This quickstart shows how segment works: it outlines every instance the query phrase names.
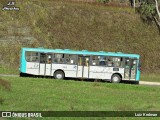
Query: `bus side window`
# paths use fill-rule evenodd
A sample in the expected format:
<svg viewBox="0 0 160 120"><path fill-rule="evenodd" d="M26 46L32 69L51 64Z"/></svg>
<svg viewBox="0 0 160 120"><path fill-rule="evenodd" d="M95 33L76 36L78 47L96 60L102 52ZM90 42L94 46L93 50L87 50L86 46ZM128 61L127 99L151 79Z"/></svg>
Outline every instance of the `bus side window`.
<svg viewBox="0 0 160 120"><path fill-rule="evenodd" d="M129 59L125 59L125 66L128 67L130 66L130 62Z"/></svg>
<svg viewBox="0 0 160 120"><path fill-rule="evenodd" d="M106 65L105 61L101 61L100 60L99 65L103 65L101 66Z"/></svg>
<svg viewBox="0 0 160 120"><path fill-rule="evenodd" d="M122 64L121 58L117 57L114 57L113 61L114 63L114 67L121 67L121 62Z"/></svg>
<svg viewBox="0 0 160 120"><path fill-rule="evenodd" d="M51 56L49 53L47 56L47 63L50 64L51 64L52 61Z"/></svg>
<svg viewBox="0 0 160 120"><path fill-rule="evenodd" d="M89 58L85 58L84 65L85 66L87 66L88 68L89 64Z"/></svg>
<svg viewBox="0 0 160 120"><path fill-rule="evenodd" d="M135 69L137 64L137 60L133 60L132 62L132 66L131 66L134 71Z"/></svg>
<svg viewBox="0 0 160 120"><path fill-rule="evenodd" d="M66 63L65 62L64 58L64 54L60 54L56 53L54 55L53 63L62 64Z"/></svg>
<svg viewBox="0 0 160 120"><path fill-rule="evenodd" d="M96 56L92 56L91 63L91 65L96 66L98 62L98 57Z"/></svg>
<svg viewBox="0 0 160 120"><path fill-rule="evenodd" d="M40 53L40 63L46 63L46 54L42 53Z"/></svg>
<svg viewBox="0 0 160 120"><path fill-rule="evenodd" d="M105 56L99 56L99 65L101 66L105 66L107 61L107 60Z"/></svg>
<svg viewBox="0 0 160 120"><path fill-rule="evenodd" d="M77 59L77 55L71 54L65 54L65 58L66 64L77 64L78 60Z"/></svg>
<svg viewBox="0 0 160 120"><path fill-rule="evenodd" d="M76 60L77 62L76 58L77 59L76 56L77 55L70 55L70 64L76 64Z"/></svg>
<svg viewBox="0 0 160 120"><path fill-rule="evenodd" d="M26 51L25 53L26 61L29 62L38 62L39 61L38 56L38 52Z"/></svg>
<svg viewBox="0 0 160 120"><path fill-rule="evenodd" d="M119 57L108 57L108 62L107 63L108 67L122 67L123 59Z"/></svg>
<svg viewBox="0 0 160 120"><path fill-rule="evenodd" d="M112 57L106 57L108 58L107 65L108 67L112 67L113 66L113 62Z"/></svg>
<svg viewBox="0 0 160 120"><path fill-rule="evenodd" d="M91 65L96 66L105 66L106 64L106 60L107 62L106 56L92 56L91 59L92 57L91 61Z"/></svg>
<svg viewBox="0 0 160 120"><path fill-rule="evenodd" d="M78 66L82 66L82 57L78 57Z"/></svg>

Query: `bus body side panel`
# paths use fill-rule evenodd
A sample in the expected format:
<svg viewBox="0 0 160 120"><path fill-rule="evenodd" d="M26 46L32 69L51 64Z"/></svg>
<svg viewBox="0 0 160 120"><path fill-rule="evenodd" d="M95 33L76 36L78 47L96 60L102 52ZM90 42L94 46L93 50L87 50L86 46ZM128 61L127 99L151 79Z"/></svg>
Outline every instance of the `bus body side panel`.
<svg viewBox="0 0 160 120"><path fill-rule="evenodd" d="M89 78L96 79L106 79L110 80L112 76L114 73L118 73L121 74L123 80L124 76L124 68L117 68L117 71L115 71L114 67L110 67L100 66L90 66L90 71Z"/></svg>
<svg viewBox="0 0 160 120"><path fill-rule="evenodd" d="M51 68L52 68L51 64L46 64L46 68L44 69L46 69L45 73L46 71L45 75L50 76L52 76L51 72Z"/></svg>
<svg viewBox="0 0 160 120"><path fill-rule="evenodd" d="M26 73L29 74L35 75L39 75L39 63L37 62L26 62Z"/></svg>
<svg viewBox="0 0 160 120"><path fill-rule="evenodd" d="M106 79L110 77L110 75L108 74L106 74L108 70L108 68L107 67L99 66L90 66L89 77L91 79Z"/></svg>
<svg viewBox="0 0 160 120"><path fill-rule="evenodd" d="M77 65L73 65L61 64L52 64L52 73L51 71L52 74L51 75L53 76L55 71L57 70L61 70L64 71L65 75L65 77L76 77L77 75Z"/></svg>
<svg viewBox="0 0 160 120"><path fill-rule="evenodd" d="M83 66L78 66L77 71L77 76L75 77L82 78L83 76Z"/></svg>
<svg viewBox="0 0 160 120"><path fill-rule="evenodd" d="M26 65L25 54L25 50L22 49L21 54L21 58L20 71L22 73L26 73Z"/></svg>

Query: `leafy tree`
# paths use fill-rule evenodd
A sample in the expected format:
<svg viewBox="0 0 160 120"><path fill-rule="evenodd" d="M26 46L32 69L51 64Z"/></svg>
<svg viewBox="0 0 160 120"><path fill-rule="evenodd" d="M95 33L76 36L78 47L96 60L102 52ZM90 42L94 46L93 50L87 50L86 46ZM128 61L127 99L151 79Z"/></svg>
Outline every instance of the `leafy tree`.
<svg viewBox="0 0 160 120"><path fill-rule="evenodd" d="M142 0L141 4L138 11L140 13L141 17L145 22L150 23L154 21L156 24L159 30L159 34L160 32L160 12L158 3L160 0Z"/></svg>

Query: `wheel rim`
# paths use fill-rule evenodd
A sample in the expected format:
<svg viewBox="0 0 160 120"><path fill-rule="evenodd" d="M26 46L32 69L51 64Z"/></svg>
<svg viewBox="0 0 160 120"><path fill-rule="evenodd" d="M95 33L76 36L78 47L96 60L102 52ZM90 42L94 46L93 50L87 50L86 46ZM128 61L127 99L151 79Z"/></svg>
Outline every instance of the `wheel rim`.
<svg viewBox="0 0 160 120"><path fill-rule="evenodd" d="M116 76L114 76L113 79L114 82L118 82L119 80L120 79Z"/></svg>
<svg viewBox="0 0 160 120"><path fill-rule="evenodd" d="M62 78L62 74L57 74L56 77L57 79L61 79Z"/></svg>

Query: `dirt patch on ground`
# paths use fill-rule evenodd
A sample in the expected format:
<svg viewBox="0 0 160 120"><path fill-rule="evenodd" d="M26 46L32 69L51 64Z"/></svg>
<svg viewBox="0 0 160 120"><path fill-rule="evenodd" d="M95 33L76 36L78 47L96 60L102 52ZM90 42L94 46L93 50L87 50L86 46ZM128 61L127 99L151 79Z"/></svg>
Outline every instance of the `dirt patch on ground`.
<svg viewBox="0 0 160 120"><path fill-rule="evenodd" d="M8 81L4 80L1 78L0 79L0 86L2 86L5 90L10 91L11 89L11 85Z"/></svg>
<svg viewBox="0 0 160 120"><path fill-rule="evenodd" d="M0 80L0 89L1 87L6 91L10 91L11 90L11 86L10 82L7 81L2 79L1 77ZM3 104L4 102L4 97L3 99L0 95L0 104Z"/></svg>

